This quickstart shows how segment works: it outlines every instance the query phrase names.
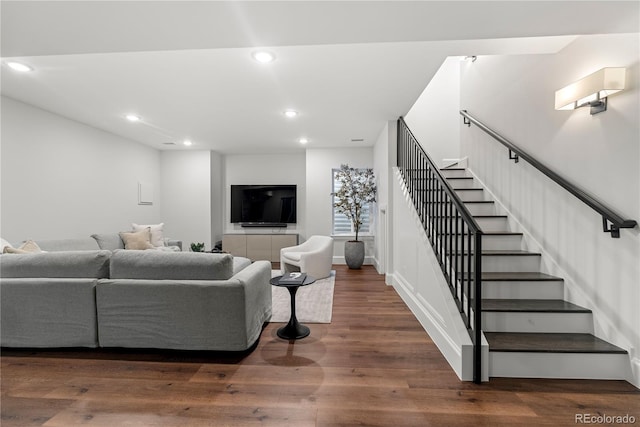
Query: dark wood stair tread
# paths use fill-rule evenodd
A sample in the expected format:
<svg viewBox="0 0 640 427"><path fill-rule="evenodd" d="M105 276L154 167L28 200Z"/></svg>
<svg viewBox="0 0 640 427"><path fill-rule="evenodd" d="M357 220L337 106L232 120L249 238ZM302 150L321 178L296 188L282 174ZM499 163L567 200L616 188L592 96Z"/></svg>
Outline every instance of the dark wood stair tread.
<svg viewBox="0 0 640 427"><path fill-rule="evenodd" d="M492 200L470 200L468 201L462 201L463 204L493 204L496 202ZM438 205L444 203L449 203L451 202L445 201L446 202L440 201L434 201L433 203L437 204Z"/></svg>
<svg viewBox="0 0 640 427"><path fill-rule="evenodd" d="M414 188L413 191L418 192L437 192L442 190L439 188L430 188L432 189L426 188ZM461 188L453 187L451 188L455 191L484 191L484 189L482 188Z"/></svg>
<svg viewBox="0 0 640 427"><path fill-rule="evenodd" d="M535 299L483 299L482 304L482 312L527 312L550 313L591 313L591 310L585 308L563 300Z"/></svg>
<svg viewBox="0 0 640 427"><path fill-rule="evenodd" d="M489 231L485 232L482 232L483 236L513 236L518 235L516 236L521 236L524 234L521 232L501 231ZM457 235L461 235L463 234L459 232L457 233L452 233L450 234ZM468 233L465 233L465 236L468 236Z"/></svg>
<svg viewBox="0 0 640 427"><path fill-rule="evenodd" d="M533 352L556 353L601 353L624 354L628 352L590 334L572 333L524 333L502 332L484 332L486 338L489 344L489 351L510 352Z"/></svg>
<svg viewBox="0 0 640 427"><path fill-rule="evenodd" d="M541 256L541 253L532 252L521 250L482 250L482 256L537 256ZM459 256L462 252L460 251L456 252L448 252L448 255L452 253ZM470 251L472 255L475 251ZM464 252L467 253L467 251Z"/></svg>
<svg viewBox="0 0 640 427"><path fill-rule="evenodd" d="M562 278L538 272L482 272L482 281L530 281L534 282L539 281L563 281Z"/></svg>

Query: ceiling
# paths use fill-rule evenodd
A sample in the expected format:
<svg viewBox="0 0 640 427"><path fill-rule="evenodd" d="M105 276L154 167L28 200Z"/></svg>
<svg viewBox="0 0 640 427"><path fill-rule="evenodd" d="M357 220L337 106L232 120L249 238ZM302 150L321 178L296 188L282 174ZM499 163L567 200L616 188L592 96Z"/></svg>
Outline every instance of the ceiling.
<svg viewBox="0 0 640 427"><path fill-rule="evenodd" d="M248 1L5 1L0 2L2 70L1 94L158 149L186 149L180 142L186 138L194 142L190 149L205 149L228 153L288 152L310 148L372 145L387 121L406 114L447 56L555 53L581 34L639 32L639 2L579 1L556 2L366 1ZM260 48L276 54L275 62L259 64L250 55ZM8 59L18 60L34 68L33 72L20 74L5 66ZM142 116L142 122L132 123L123 118L131 112ZM290 120L282 114L287 109L298 110L299 116ZM297 142L301 136L310 139L304 147Z"/></svg>

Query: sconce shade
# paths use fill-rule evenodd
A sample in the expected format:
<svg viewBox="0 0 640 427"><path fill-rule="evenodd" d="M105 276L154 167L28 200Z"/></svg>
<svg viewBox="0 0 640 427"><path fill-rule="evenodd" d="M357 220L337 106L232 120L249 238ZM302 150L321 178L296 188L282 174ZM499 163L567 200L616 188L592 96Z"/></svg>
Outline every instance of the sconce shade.
<svg viewBox="0 0 640 427"><path fill-rule="evenodd" d="M588 105L593 102L597 102L607 97L624 89L626 72L626 68L604 68L579 80L555 92L555 110L570 110Z"/></svg>

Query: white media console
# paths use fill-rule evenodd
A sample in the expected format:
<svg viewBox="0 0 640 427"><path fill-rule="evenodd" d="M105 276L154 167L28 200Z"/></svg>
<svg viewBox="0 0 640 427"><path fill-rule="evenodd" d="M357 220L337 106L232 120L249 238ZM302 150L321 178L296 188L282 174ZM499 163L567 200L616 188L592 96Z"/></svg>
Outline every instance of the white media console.
<svg viewBox="0 0 640 427"><path fill-rule="evenodd" d="M240 256L248 258L253 261L258 260L268 260L272 262L280 262L280 249L287 247L298 245L298 234L256 234L234 233L233 234L223 234L222 247L223 251L227 252L235 256Z"/></svg>

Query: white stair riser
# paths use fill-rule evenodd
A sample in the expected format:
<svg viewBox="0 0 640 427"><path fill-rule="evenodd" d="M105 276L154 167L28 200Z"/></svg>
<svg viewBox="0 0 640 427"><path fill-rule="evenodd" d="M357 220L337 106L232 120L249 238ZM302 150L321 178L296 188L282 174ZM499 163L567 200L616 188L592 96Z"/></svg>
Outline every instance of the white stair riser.
<svg viewBox="0 0 640 427"><path fill-rule="evenodd" d="M606 379L627 380L630 376L629 358L627 354L586 353L537 353L515 352L489 352L489 377L541 378L590 379Z"/></svg>
<svg viewBox="0 0 640 427"><path fill-rule="evenodd" d="M482 268L484 272L528 272L539 271L540 267L540 256L491 256L483 255L482 260Z"/></svg>
<svg viewBox="0 0 640 427"><path fill-rule="evenodd" d="M574 313L522 312L489 312L483 311L482 316L482 330L488 332L526 332L531 333L535 332L544 333L593 333L593 320L592 313Z"/></svg>
<svg viewBox="0 0 640 427"><path fill-rule="evenodd" d="M502 217L498 217L480 218L476 217L475 220L480 227L482 231L486 232L499 231L510 231L508 222L506 218Z"/></svg>
<svg viewBox="0 0 640 427"><path fill-rule="evenodd" d="M455 191L462 201L481 201L485 200L485 198L484 191L471 190L467 190L462 189L458 190L455 190Z"/></svg>
<svg viewBox="0 0 640 427"><path fill-rule="evenodd" d="M523 281L482 281L482 297L488 299L564 299L564 281L558 281L541 281L537 282Z"/></svg>
<svg viewBox="0 0 640 427"><path fill-rule="evenodd" d="M522 250L522 235L483 235L482 240L482 244L483 250Z"/></svg>
<svg viewBox="0 0 640 427"><path fill-rule="evenodd" d="M496 211L495 204L491 203L466 203L465 206L469 211L473 215L495 215Z"/></svg>
<svg viewBox="0 0 640 427"><path fill-rule="evenodd" d="M470 174L465 170L440 170L441 174L445 177L461 177L470 176Z"/></svg>
<svg viewBox="0 0 640 427"><path fill-rule="evenodd" d="M482 255L482 272L537 272L540 268L540 256L500 256ZM467 262L465 258L465 271L467 267Z"/></svg>
<svg viewBox="0 0 640 427"><path fill-rule="evenodd" d="M522 250L522 235L483 235L482 240L482 244L483 250ZM461 248L464 239L465 250L468 246L468 235L463 236L458 234L458 238L452 240L452 243L454 252L459 252ZM449 250L450 243L448 239L446 242L446 249ZM457 248L455 247L456 241L457 240Z"/></svg>
<svg viewBox="0 0 640 427"><path fill-rule="evenodd" d="M447 180L450 186L455 189L462 188L478 188L478 187L473 179L449 179Z"/></svg>

